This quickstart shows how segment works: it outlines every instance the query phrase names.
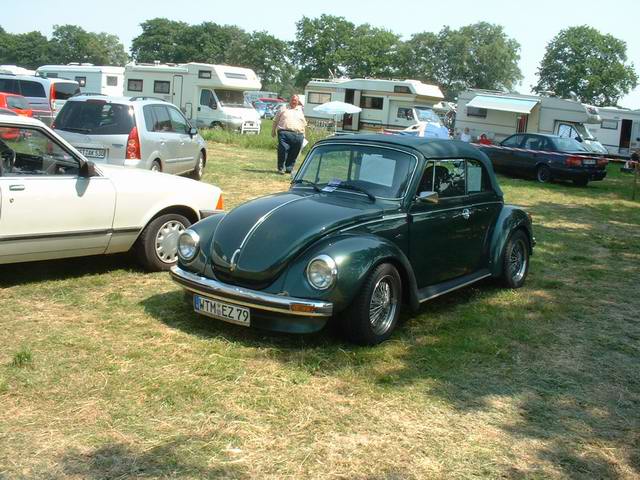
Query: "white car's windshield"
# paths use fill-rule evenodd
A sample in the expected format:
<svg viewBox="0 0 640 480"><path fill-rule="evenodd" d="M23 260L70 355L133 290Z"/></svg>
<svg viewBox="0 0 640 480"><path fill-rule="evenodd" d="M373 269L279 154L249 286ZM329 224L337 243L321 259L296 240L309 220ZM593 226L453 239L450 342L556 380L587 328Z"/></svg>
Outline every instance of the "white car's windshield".
<svg viewBox="0 0 640 480"><path fill-rule="evenodd" d="M381 198L399 198L403 196L415 166L416 161L415 157L403 152L381 147L344 144L345 145L323 145L314 149L306 160L294 182L303 183L312 183L328 191L344 188L351 189L361 189L374 196Z"/></svg>
<svg viewBox="0 0 640 480"><path fill-rule="evenodd" d="M442 123L440 119L436 113L431 108L425 107L414 107L417 114L419 121L425 122L429 122L441 124Z"/></svg>

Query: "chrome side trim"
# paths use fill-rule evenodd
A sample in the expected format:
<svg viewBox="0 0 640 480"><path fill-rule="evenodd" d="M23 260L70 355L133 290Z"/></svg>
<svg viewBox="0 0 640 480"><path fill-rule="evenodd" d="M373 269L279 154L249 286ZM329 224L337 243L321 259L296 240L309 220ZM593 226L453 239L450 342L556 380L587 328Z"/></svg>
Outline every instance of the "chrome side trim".
<svg viewBox="0 0 640 480"><path fill-rule="evenodd" d="M467 205L457 205L459 206L443 209L433 209L433 210L411 213L412 217L418 217L432 214L436 214L444 212L463 209L467 209L481 206L486 205L497 204L501 204L504 202L496 201L489 202L485 202Z"/></svg>
<svg viewBox="0 0 640 480"><path fill-rule="evenodd" d="M377 223L390 220L405 219L408 217L408 214L404 213L402 214L398 214L386 215L380 218L356 224L345 228L340 230L340 232L345 232L354 229L359 228L363 226Z"/></svg>
<svg viewBox="0 0 640 480"><path fill-rule="evenodd" d="M450 288L419 300L420 303L433 299L456 290L467 286L474 283L491 276L491 273L486 273L488 274L483 275L459 285Z"/></svg>
<svg viewBox="0 0 640 480"><path fill-rule="evenodd" d="M177 266L173 266L169 272L172 280L188 291L212 298L256 309L304 317L330 317L333 313L333 303L322 301L304 299L261 292L241 287L230 285L186 271ZM304 312L291 310L293 305L298 305L315 309L315 312Z"/></svg>

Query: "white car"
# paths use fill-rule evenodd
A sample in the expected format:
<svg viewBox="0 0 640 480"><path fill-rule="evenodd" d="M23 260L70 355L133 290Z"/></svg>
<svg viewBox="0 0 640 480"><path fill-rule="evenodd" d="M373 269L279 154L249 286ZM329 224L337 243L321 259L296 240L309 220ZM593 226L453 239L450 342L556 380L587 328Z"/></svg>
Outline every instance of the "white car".
<svg viewBox="0 0 640 480"><path fill-rule="evenodd" d="M217 187L190 179L154 172L107 165L97 166L87 160L67 142L38 120L24 117L0 115L0 264L88 255L124 252L133 249L143 265L150 270L167 270L177 261L177 238L189 225L222 208L221 190Z"/></svg>

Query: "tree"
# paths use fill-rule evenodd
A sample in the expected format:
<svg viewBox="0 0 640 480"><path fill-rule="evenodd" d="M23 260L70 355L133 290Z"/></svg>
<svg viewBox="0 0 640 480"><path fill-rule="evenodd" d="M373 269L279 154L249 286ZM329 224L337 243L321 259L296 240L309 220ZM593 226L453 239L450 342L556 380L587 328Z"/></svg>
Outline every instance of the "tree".
<svg viewBox="0 0 640 480"><path fill-rule="evenodd" d="M42 65L49 63L50 58L50 50L49 42L45 36L38 32L35 31L22 34L14 34L5 33L0 36L0 63L5 64L13 64L30 69L35 69Z"/></svg>
<svg viewBox="0 0 640 480"><path fill-rule="evenodd" d="M280 90L285 85L292 83L296 74L296 71L291 62L291 50L289 44L263 31L260 31L251 33L247 47L242 50L239 64L253 69L261 79L264 90Z"/></svg>
<svg viewBox="0 0 640 480"><path fill-rule="evenodd" d="M128 58L122 45L117 36L105 33L98 33L88 32L79 26L71 25L55 25L50 43L51 63L64 64L76 62L92 63L96 65L124 65Z"/></svg>
<svg viewBox="0 0 640 480"><path fill-rule="evenodd" d="M603 34L594 28L587 26L565 28L551 40L538 70L539 81L534 88L535 92L552 91L561 97L569 97L573 91L582 102L599 106L607 106L616 105L620 98L635 88L638 82L638 77L632 63L627 63L626 43L608 34Z"/></svg>
<svg viewBox="0 0 640 480"><path fill-rule="evenodd" d="M446 26L437 34L426 32L415 34L400 48L400 57L403 61L399 71L406 76L437 84L444 89L447 99L453 100L459 92L468 88L479 88L497 90L512 90L523 77L518 66L520 45L516 40L508 37L505 33L503 27L485 22L480 22L454 30Z"/></svg>
<svg viewBox="0 0 640 480"><path fill-rule="evenodd" d="M355 28L354 34L348 39L342 56L346 74L351 77L392 78L397 68L397 58L400 41L399 35L384 29L373 27L368 24L362 24Z"/></svg>
<svg viewBox="0 0 640 480"><path fill-rule="evenodd" d="M141 23L142 33L133 39L131 49L131 57L138 62L143 63L152 63L156 60L162 62L177 62L192 61L184 59L184 38L185 30L190 27L184 22L173 21L163 18L155 18ZM197 49L198 45L192 45L193 49Z"/></svg>
<svg viewBox="0 0 640 480"><path fill-rule="evenodd" d="M355 34L355 25L343 17L322 14L319 18L312 19L305 16L296 23L296 38L294 42L294 59L300 67L296 83L300 87L304 86L313 77L327 78L333 74L337 76L345 75L347 71L345 64L348 47Z"/></svg>

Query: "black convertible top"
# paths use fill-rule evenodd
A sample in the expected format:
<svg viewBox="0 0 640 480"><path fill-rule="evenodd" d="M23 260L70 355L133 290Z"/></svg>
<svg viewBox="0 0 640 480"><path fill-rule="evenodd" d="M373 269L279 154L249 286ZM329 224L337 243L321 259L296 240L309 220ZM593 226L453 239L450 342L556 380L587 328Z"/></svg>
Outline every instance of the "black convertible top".
<svg viewBox="0 0 640 480"><path fill-rule="evenodd" d="M483 164L490 175L492 185L495 192L502 197L502 192L497 182L491 161L487 155L477 148L468 143L457 140L418 137L406 135L366 134L356 134L352 135L342 135L329 137L316 143L318 146L324 143L345 143L364 142L368 143L409 148L417 151L427 159L449 159L464 158L477 160Z"/></svg>

